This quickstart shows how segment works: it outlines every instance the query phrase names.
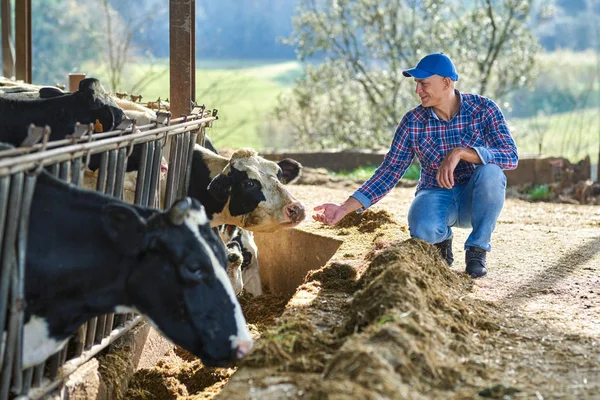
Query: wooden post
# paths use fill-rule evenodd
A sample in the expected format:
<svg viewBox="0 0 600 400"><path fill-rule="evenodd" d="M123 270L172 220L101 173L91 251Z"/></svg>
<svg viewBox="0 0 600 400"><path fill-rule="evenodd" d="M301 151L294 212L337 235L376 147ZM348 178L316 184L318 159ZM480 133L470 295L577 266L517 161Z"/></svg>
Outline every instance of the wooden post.
<svg viewBox="0 0 600 400"><path fill-rule="evenodd" d="M83 73L70 73L69 76L69 91L72 92L78 91L80 81L84 79L87 75Z"/></svg>
<svg viewBox="0 0 600 400"><path fill-rule="evenodd" d="M0 0L0 19L2 22L1 41L2 53L2 72L3 76L10 78L14 76L14 64L15 52L13 44L11 40L12 36L12 25L11 4L10 0Z"/></svg>
<svg viewBox="0 0 600 400"><path fill-rule="evenodd" d="M32 83L32 47L31 24L31 0L20 0L15 2L15 46L16 50L15 61L15 76L17 80L22 80L28 83Z"/></svg>
<svg viewBox="0 0 600 400"><path fill-rule="evenodd" d="M195 49L194 45L195 31L195 0L170 0L169 14L170 24L170 110L174 118L178 117L183 114L189 114L192 108L191 103L195 97Z"/></svg>

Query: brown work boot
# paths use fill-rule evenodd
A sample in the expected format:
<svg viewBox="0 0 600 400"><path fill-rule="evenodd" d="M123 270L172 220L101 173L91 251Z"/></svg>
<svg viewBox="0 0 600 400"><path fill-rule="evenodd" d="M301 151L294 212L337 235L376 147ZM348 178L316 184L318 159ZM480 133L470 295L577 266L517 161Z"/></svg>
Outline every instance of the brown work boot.
<svg viewBox="0 0 600 400"><path fill-rule="evenodd" d="M452 241L452 237L450 238L438 243L435 243L434 246L439 250L440 254L449 266L451 266L453 262Z"/></svg>
<svg viewBox="0 0 600 400"><path fill-rule="evenodd" d="M473 247L469 247L465 253L466 273L473 278L477 278L485 276L488 272L486 262L486 251L480 248Z"/></svg>

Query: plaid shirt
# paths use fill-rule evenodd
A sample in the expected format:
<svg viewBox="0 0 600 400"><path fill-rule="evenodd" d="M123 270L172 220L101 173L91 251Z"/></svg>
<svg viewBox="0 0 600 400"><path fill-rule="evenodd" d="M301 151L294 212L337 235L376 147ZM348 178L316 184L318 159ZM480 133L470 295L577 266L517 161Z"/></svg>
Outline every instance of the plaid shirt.
<svg viewBox="0 0 600 400"><path fill-rule="evenodd" d="M436 180L436 173L446 155L453 149L458 147L475 149L483 164L493 163L505 170L516 169L518 161L517 149L501 110L492 100L475 94L462 94L456 91L460 98L460 111L449 122L439 119L431 108L426 108L420 105L407 112L396 129L390 149L371 178L352 194L366 209L377 202L396 186L416 155L421 165L421 174L416 191L433 188L440 188ZM467 184L477 165L461 160L454 171L454 186Z"/></svg>

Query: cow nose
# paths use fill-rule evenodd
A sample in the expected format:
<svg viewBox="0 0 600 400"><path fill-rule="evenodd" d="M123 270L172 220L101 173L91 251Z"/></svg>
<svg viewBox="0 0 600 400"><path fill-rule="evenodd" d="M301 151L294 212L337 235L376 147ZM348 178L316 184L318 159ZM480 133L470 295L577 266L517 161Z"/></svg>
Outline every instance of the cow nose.
<svg viewBox="0 0 600 400"><path fill-rule="evenodd" d="M251 350L253 346L253 342L251 341L239 341L237 345L236 354L238 359L240 359L248 355Z"/></svg>
<svg viewBox="0 0 600 400"><path fill-rule="evenodd" d="M286 208L286 214L292 222L299 222L304 220L305 216L305 209L302 203L298 202L290 205Z"/></svg>

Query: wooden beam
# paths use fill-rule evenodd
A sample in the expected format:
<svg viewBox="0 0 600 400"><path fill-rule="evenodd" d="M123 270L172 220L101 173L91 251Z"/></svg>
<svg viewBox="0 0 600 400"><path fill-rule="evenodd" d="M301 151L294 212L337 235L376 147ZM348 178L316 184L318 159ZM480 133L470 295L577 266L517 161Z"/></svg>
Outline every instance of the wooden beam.
<svg viewBox="0 0 600 400"><path fill-rule="evenodd" d="M9 78L14 77L14 60L15 56L14 54L15 50L12 41L12 25L11 4L11 0L0 0L0 20L2 25L1 32L2 62L2 75Z"/></svg>
<svg viewBox="0 0 600 400"><path fill-rule="evenodd" d="M169 6L170 30L170 108L173 117L178 117L183 114L189 114L192 108L191 103L195 97L195 7L195 0L170 0Z"/></svg>
<svg viewBox="0 0 600 400"><path fill-rule="evenodd" d="M32 57L31 10L31 0L20 0L15 2L15 46L16 50L15 65L15 76L17 80L22 80L28 83L32 83Z"/></svg>

